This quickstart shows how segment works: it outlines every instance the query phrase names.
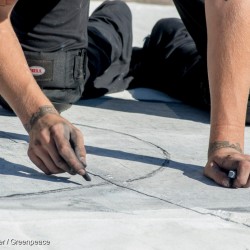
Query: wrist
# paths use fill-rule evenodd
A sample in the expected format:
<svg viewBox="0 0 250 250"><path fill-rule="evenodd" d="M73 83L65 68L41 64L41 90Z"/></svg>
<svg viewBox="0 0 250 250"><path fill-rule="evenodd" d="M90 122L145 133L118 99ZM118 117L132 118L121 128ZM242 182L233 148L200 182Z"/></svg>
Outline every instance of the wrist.
<svg viewBox="0 0 250 250"><path fill-rule="evenodd" d="M245 125L231 124L225 124L211 123L210 130L210 143L214 142L215 141L225 141L236 142L243 146L244 142L244 137Z"/></svg>
<svg viewBox="0 0 250 250"><path fill-rule="evenodd" d="M17 91L12 95L17 97L14 99L9 97L11 106L17 115L20 119L24 126L28 125L33 118L36 113L40 111L44 111L42 107L50 107L54 108L54 107L51 102L44 94L34 79L30 79L32 80L25 82L25 86L23 83L23 88L20 90L18 90L22 93L18 95ZM28 73L29 75L30 71L28 68ZM26 130L28 129L25 126Z"/></svg>
<svg viewBox="0 0 250 250"><path fill-rule="evenodd" d="M231 152L238 153L243 153L244 151L244 131L245 127L244 126L232 125L225 125L211 124L210 135L209 145L208 152L208 158L216 152L219 151L227 152L230 154Z"/></svg>
<svg viewBox="0 0 250 250"><path fill-rule="evenodd" d="M59 115L59 114L56 109L55 109L53 105L46 105L39 107L39 109L34 113L33 113L27 123L24 124L24 126L27 132L29 133L33 127L37 122L38 120L46 115L51 114Z"/></svg>
<svg viewBox="0 0 250 250"><path fill-rule="evenodd" d="M243 154L243 150L241 145L240 144L236 142L236 143L228 141L214 141L209 143L208 154L208 158L210 158L215 152L219 153L216 151L223 151L225 153L229 153L227 154L234 153L239 153Z"/></svg>

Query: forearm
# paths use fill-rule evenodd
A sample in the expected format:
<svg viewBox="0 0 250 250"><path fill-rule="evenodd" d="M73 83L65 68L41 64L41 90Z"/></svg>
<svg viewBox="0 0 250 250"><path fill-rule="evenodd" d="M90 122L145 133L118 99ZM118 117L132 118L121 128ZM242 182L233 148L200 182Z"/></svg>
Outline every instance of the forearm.
<svg viewBox="0 0 250 250"><path fill-rule="evenodd" d="M249 30L250 18L249 14L250 10L250 0L244 0L238 1L236 0L210 0L206 2L206 11L208 38L208 69L211 99L211 120L210 143L226 141L231 145L239 145L243 150L244 144L244 133L246 109L249 92L250 80L250 52L249 48L250 44L250 34Z"/></svg>
<svg viewBox="0 0 250 250"><path fill-rule="evenodd" d="M1 81L0 88L0 93L7 101L21 120L23 124L27 124L32 115L42 106L47 105L51 105L50 101L46 97L42 92L37 84L30 71L26 61L20 45L12 28L10 22L9 17L6 16L9 11L7 10L12 8L8 6L2 7L1 5L0 10L0 81Z"/></svg>

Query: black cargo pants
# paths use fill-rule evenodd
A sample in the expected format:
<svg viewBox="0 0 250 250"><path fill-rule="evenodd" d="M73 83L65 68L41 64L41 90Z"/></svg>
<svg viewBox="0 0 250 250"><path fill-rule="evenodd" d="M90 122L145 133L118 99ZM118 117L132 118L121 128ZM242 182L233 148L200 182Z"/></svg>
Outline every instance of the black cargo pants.
<svg viewBox="0 0 250 250"><path fill-rule="evenodd" d="M207 44L207 33L206 26L205 11L205 7L204 0L188 0L190 1L182 0L173 0L174 3L181 17L181 18L190 34L194 40L196 44L198 50L204 59L206 58Z"/></svg>
<svg viewBox="0 0 250 250"><path fill-rule="evenodd" d="M204 108L209 108L209 93L207 75L206 63L198 51L195 43L181 20L176 18L166 18L158 21L153 28L151 33L145 40L143 48L134 48L132 55L130 74L133 78L129 88L140 87L147 87L162 91L169 95L194 105Z"/></svg>

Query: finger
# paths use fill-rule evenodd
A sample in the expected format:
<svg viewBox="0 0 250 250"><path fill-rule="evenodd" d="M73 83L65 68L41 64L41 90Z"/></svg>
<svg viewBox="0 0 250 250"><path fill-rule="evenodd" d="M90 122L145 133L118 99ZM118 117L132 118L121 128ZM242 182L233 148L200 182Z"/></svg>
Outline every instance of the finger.
<svg viewBox="0 0 250 250"><path fill-rule="evenodd" d="M85 149L83 136L81 132L77 130L75 131L73 131L71 135L70 141L72 145L77 157L81 162L84 166L85 168L87 167L86 158L86 151Z"/></svg>
<svg viewBox="0 0 250 250"><path fill-rule="evenodd" d="M55 142L52 139L49 144L46 145L46 149L55 165L60 169L61 169L68 173L73 175L77 173L72 169L69 166L65 161L59 154L57 150Z"/></svg>
<svg viewBox="0 0 250 250"><path fill-rule="evenodd" d="M224 157L218 156L214 157L213 161L221 168L229 171L230 170L236 170L239 162L243 160L244 160L244 156L243 158L241 154L235 154L231 155L223 156Z"/></svg>
<svg viewBox="0 0 250 250"><path fill-rule="evenodd" d="M87 172L85 170L85 166L77 157L70 143L70 135L74 133L69 131L69 127L67 126L62 126L60 130L54 129L51 130L52 134L53 137L59 153L62 157L68 164L71 168L75 170L78 174L83 176L83 178L87 181L91 181L91 179ZM61 129L63 129L63 134Z"/></svg>
<svg viewBox="0 0 250 250"><path fill-rule="evenodd" d="M247 184L242 187L246 188L249 188L250 186L250 176L249 176Z"/></svg>
<svg viewBox="0 0 250 250"><path fill-rule="evenodd" d="M70 141L60 134L56 133L53 134L55 135L53 135L55 143L59 153L64 160L66 161L68 165L72 168L79 174L83 176L86 174L85 169L84 171L84 166L78 159L69 142Z"/></svg>
<svg viewBox="0 0 250 250"><path fill-rule="evenodd" d="M207 164L204 169L204 175L213 180L218 184L225 187L229 188L230 186L229 178L228 178L226 173L221 170L219 166L218 166L216 162L212 161Z"/></svg>
<svg viewBox="0 0 250 250"><path fill-rule="evenodd" d="M50 164L46 166L51 166L49 167L53 168L54 173L60 173L67 172L71 174L74 174L74 171L71 171L70 167L68 165L60 155L58 154L55 143L53 139L50 134L47 130L43 130L45 131L41 131L41 134L40 139L37 144L37 148L40 150L43 150L43 153L39 152L37 152L37 154L41 154L41 158L43 155L45 163L46 164ZM62 171L58 171L58 169L64 170ZM47 157L48 154L51 157ZM39 145L40 149L38 147ZM52 164L51 162L52 160Z"/></svg>
<svg viewBox="0 0 250 250"><path fill-rule="evenodd" d="M84 170L87 166L86 159L86 151L85 149L83 136L80 130L75 129L71 134L70 143L73 148L76 155L79 161L83 164L84 168ZM85 171L85 175L83 175L84 179L87 181L91 181L91 178L87 172L88 171Z"/></svg>
<svg viewBox="0 0 250 250"><path fill-rule="evenodd" d="M237 176L234 182L233 187L237 188L244 187L247 185L249 179L250 173L250 162L245 160L244 161L238 162L237 171Z"/></svg>
<svg viewBox="0 0 250 250"><path fill-rule="evenodd" d="M228 170L237 170L237 176L233 183L232 187L237 188L243 187L247 184L250 172L250 166L249 155L236 154L232 154L225 157L224 158L218 157L215 158L216 163L222 168Z"/></svg>
<svg viewBox="0 0 250 250"><path fill-rule="evenodd" d="M32 150L29 150L28 153L28 155L31 161L42 171L47 175L51 175L51 173L47 167L45 165L40 158L36 156Z"/></svg>
<svg viewBox="0 0 250 250"><path fill-rule="evenodd" d="M40 149L35 152L37 156L41 159L44 164L49 170L52 174L55 174L64 173L65 171L57 167L54 163L50 156L43 148L38 148Z"/></svg>

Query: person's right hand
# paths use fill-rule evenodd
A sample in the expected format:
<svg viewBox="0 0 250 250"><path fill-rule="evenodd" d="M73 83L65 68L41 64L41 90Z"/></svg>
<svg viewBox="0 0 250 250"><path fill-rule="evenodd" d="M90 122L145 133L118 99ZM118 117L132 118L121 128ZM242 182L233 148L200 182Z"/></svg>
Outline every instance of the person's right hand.
<svg viewBox="0 0 250 250"><path fill-rule="evenodd" d="M204 175L213 180L218 184L225 187L242 188L246 188L250 187L250 155L243 154L233 149L225 148L214 151L210 156L206 165L204 169ZM227 174L231 170L237 171L237 177L233 182L231 187L229 176L228 178Z"/></svg>
<svg viewBox="0 0 250 250"><path fill-rule="evenodd" d="M29 149L28 150L28 155L33 163L46 174L56 174L65 172L82 175L87 181L91 180L85 169L86 167L86 153L84 145L83 136L80 130L73 126L70 122L63 118L59 114L53 113L48 113L37 119L30 129L29 133L30 137Z"/></svg>

